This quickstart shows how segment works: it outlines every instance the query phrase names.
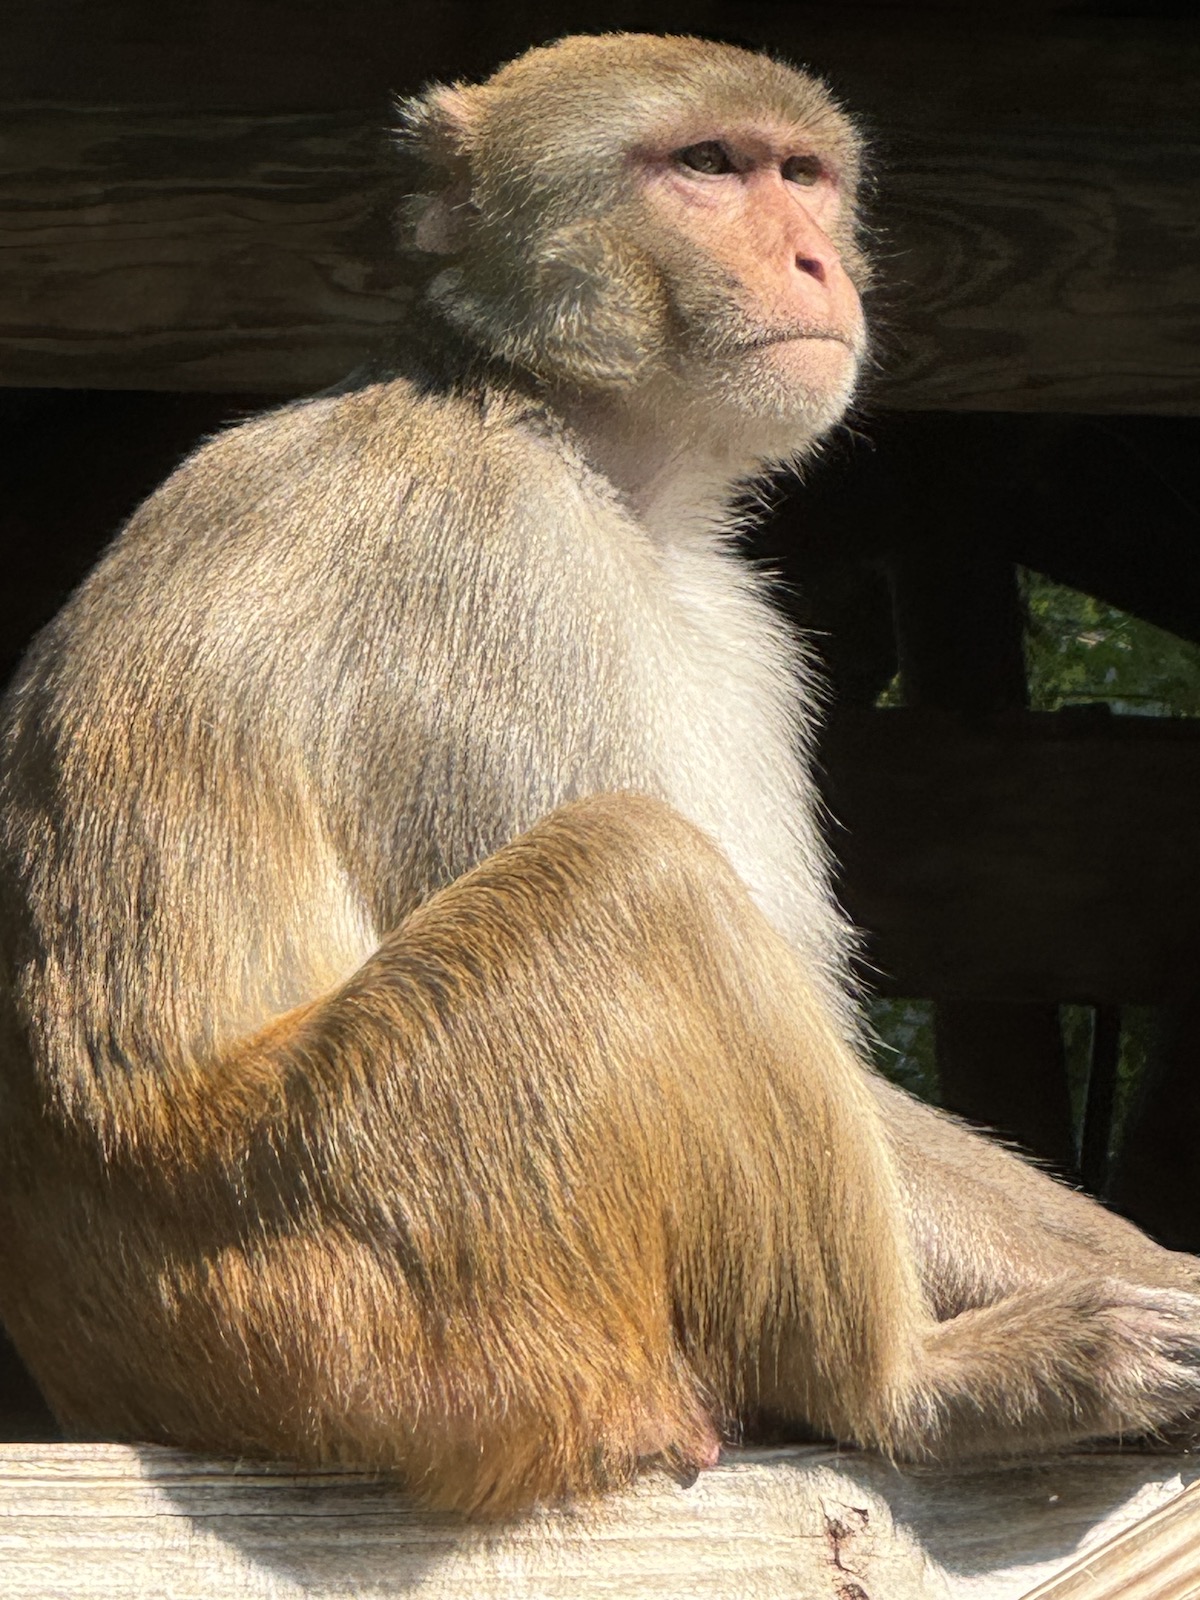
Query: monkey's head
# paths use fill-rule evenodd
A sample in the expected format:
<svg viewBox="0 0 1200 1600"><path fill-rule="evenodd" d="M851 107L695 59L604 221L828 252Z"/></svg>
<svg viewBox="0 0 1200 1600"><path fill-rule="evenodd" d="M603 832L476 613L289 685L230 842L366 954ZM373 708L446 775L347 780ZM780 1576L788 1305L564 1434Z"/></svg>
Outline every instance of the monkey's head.
<svg viewBox="0 0 1200 1600"><path fill-rule="evenodd" d="M433 178L412 207L416 247L449 258L430 290L452 322L487 351L552 383L628 397L670 392L728 421L750 420L759 431L788 433L784 455L838 420L848 402L866 341L858 291L867 273L855 236L861 142L821 82L775 61L737 48L678 37L580 36L528 52L480 85L435 86L402 108L408 136Z"/></svg>

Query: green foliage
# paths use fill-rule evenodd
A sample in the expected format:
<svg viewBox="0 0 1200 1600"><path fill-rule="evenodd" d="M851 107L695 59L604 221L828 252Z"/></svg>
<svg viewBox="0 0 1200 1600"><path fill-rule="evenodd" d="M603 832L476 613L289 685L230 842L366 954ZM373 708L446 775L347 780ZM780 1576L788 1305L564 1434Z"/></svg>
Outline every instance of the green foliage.
<svg viewBox="0 0 1200 1600"><path fill-rule="evenodd" d="M1110 1159L1119 1151L1139 1087L1144 1081L1149 1062L1156 1050L1159 1021L1159 1009L1149 1006L1125 1006L1121 1012L1121 1032L1117 1087L1109 1148Z"/></svg>
<svg viewBox="0 0 1200 1600"><path fill-rule="evenodd" d="M1030 707L1048 712L1083 703L1108 704L1117 715L1200 716L1200 647L1030 570L1021 573L1027 620L1026 649ZM928 1000L876 999L868 1009L874 1036L876 1065L888 1077L921 1098L937 1104L939 1092L934 1043L933 1006ZM1123 1010L1117 1090L1110 1153L1119 1147L1128 1111L1154 1045L1154 1009L1128 1006ZM1060 1008L1066 1064L1076 1128L1081 1128L1090 1065L1094 1016L1091 1006L1065 1005ZM899 675L881 693L877 705L890 708L905 704Z"/></svg>
<svg viewBox="0 0 1200 1600"><path fill-rule="evenodd" d="M1058 1008L1071 1107L1072 1121L1076 1137L1076 1156L1082 1129L1090 1071L1095 1014L1092 1005L1064 1004Z"/></svg>
<svg viewBox="0 0 1200 1600"><path fill-rule="evenodd" d="M1143 1079L1155 1045L1157 1010L1150 1006L1124 1006L1121 1011L1121 1026L1116 1087L1107 1156L1111 1162L1119 1150L1137 1090ZM1095 1024L1095 1009L1087 1005L1064 1005L1059 1008L1073 1118L1078 1142L1082 1132Z"/></svg>
<svg viewBox="0 0 1200 1600"><path fill-rule="evenodd" d="M1200 647L1110 606L1103 601L1055 583L1035 572L1023 573L1027 617L1026 650L1031 708L1052 711L1068 704L1099 702L1110 704L1115 712L1128 714L1200 716Z"/></svg>
<svg viewBox="0 0 1200 1600"><path fill-rule="evenodd" d="M884 1075L919 1098L935 1104L939 1102L939 1085L936 1066L932 1002L923 1000L875 998L868 1004L868 1020L872 1031L874 1063Z"/></svg>
<svg viewBox="0 0 1200 1600"><path fill-rule="evenodd" d="M877 707L887 709L902 707L905 703L901 674L897 672L877 697L875 703Z"/></svg>

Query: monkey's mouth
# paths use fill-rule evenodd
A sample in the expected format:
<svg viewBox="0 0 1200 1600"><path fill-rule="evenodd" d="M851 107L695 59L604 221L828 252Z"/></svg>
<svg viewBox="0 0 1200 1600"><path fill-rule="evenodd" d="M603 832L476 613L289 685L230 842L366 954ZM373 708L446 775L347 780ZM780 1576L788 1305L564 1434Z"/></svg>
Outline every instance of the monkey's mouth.
<svg viewBox="0 0 1200 1600"><path fill-rule="evenodd" d="M825 327L806 327L784 328L758 334L751 339L739 342L736 348L743 350L754 350L767 348L781 344L808 341L823 341L840 343L853 353L857 348L856 342L850 334L843 330Z"/></svg>

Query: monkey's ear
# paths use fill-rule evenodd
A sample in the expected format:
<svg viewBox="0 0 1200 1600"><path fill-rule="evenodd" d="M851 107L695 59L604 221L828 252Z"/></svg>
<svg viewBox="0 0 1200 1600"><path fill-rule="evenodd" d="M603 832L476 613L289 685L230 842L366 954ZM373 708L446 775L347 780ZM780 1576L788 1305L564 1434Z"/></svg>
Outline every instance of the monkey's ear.
<svg viewBox="0 0 1200 1600"><path fill-rule="evenodd" d="M477 85L432 85L420 95L396 102L399 121L397 132L402 145L437 172L456 174L467 164L476 141L483 113L483 94Z"/></svg>
<svg viewBox="0 0 1200 1600"><path fill-rule="evenodd" d="M474 210L471 200L470 159L482 114L482 100L477 90L463 85L435 85L419 96L398 103L400 142L431 170L439 191L412 196L404 210L410 241L420 252L453 256L467 247Z"/></svg>

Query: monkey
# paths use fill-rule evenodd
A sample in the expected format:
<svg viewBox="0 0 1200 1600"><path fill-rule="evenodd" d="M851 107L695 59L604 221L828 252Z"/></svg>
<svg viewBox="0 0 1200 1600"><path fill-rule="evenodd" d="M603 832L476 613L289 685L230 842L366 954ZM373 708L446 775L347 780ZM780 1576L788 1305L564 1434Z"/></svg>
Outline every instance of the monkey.
<svg viewBox="0 0 1200 1600"><path fill-rule="evenodd" d="M818 693L807 658L734 548L747 488L808 458L847 412L866 356L860 135L821 80L765 55L690 38L607 34L535 48L481 83L431 87L404 106L404 138L423 175L403 219L428 281L383 374L252 419L209 440L135 513L92 575L33 644L3 705L0 793L0 1315L68 1432L389 1470L421 1504L493 1517L604 1492L655 1462L689 1479L729 1441L780 1428L917 1460L953 1461L1189 1427L1200 1404L1200 1269L1004 1149L885 1083L867 1064L848 926L833 893L810 762Z"/></svg>

